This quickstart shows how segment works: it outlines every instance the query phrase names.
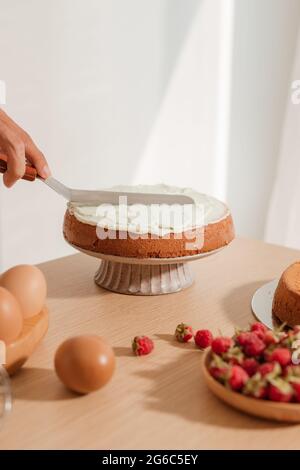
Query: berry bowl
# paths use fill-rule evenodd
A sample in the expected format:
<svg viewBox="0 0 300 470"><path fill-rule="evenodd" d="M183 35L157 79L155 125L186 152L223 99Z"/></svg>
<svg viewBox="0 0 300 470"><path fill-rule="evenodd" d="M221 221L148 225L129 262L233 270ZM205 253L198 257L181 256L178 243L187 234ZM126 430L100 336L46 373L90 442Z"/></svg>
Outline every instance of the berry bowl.
<svg viewBox="0 0 300 470"><path fill-rule="evenodd" d="M213 378L209 371L209 367L213 356L210 349L204 353L202 367L204 378L207 385L211 392L221 400L232 407L250 415L253 415L261 418L283 422L300 423L300 403L287 403L277 402L256 398L249 397L228 388L224 385Z"/></svg>

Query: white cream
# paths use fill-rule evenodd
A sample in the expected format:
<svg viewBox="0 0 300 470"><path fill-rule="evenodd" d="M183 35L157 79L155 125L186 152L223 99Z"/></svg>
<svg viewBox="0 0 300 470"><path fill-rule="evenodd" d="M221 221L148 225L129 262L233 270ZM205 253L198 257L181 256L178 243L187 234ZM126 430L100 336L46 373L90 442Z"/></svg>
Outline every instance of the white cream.
<svg viewBox="0 0 300 470"><path fill-rule="evenodd" d="M171 193L184 194L192 197L195 201L195 205L181 206L175 206L160 205L146 206L138 204L129 206L121 205L118 206L114 205L86 206L78 204L69 203L69 211L78 220L83 223L113 230L123 230L135 233L144 234L148 233L161 236L171 233L179 233L196 227L200 227L217 222L225 218L229 215L229 211L226 205L220 201L210 196L199 193L189 188L179 188L162 184L156 185L116 186L109 189L113 191L119 191L149 193Z"/></svg>

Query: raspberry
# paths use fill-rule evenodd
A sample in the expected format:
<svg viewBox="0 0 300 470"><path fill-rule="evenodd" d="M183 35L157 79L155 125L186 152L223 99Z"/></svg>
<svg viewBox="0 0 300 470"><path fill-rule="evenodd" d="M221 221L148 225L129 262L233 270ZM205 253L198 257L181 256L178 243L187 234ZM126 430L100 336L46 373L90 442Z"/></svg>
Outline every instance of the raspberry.
<svg viewBox="0 0 300 470"><path fill-rule="evenodd" d="M237 390L235 391L241 390L249 378L249 377L246 371L241 367L237 365L233 365L229 371L229 374L227 378L229 384L232 390Z"/></svg>
<svg viewBox="0 0 300 470"><path fill-rule="evenodd" d="M265 343L259 338L255 332L242 332L237 336L237 340L242 347L246 355L252 357L260 356L263 351L264 351L265 347Z"/></svg>
<svg viewBox="0 0 300 470"><path fill-rule="evenodd" d="M198 330L195 335L194 338L195 344L201 349L205 349L211 345L213 338L213 337L212 333L208 330Z"/></svg>
<svg viewBox="0 0 300 470"><path fill-rule="evenodd" d="M175 338L180 342L185 342L183 343L190 341L191 338L192 340L193 335L193 331L191 327L188 325L184 323L179 323L181 324L177 325L175 332Z"/></svg>
<svg viewBox="0 0 300 470"><path fill-rule="evenodd" d="M282 367L284 367L291 363L291 353L289 349L285 348L276 348L269 356L269 360L278 362Z"/></svg>
<svg viewBox="0 0 300 470"><path fill-rule="evenodd" d="M259 366L259 364L256 360L255 358L246 358L242 363L242 365L243 369L247 372L250 377L251 377L256 373Z"/></svg>
<svg viewBox="0 0 300 470"><path fill-rule="evenodd" d="M148 337L146 336L136 336L133 340L132 344L132 348L135 355L140 356L150 354L154 347L154 345L153 341Z"/></svg>
<svg viewBox="0 0 300 470"><path fill-rule="evenodd" d="M228 351L228 349L232 346L233 342L231 338L227 337L218 337L214 339L213 340L211 346L213 352L220 355Z"/></svg>
<svg viewBox="0 0 300 470"><path fill-rule="evenodd" d="M293 390L292 386L281 378L277 378L272 380L269 388L268 395L269 399L273 401L280 402L290 402L293 396Z"/></svg>
<svg viewBox="0 0 300 470"><path fill-rule="evenodd" d="M264 340L267 330L267 327L261 323L260 322L256 322L251 325L251 332L253 332L262 340Z"/></svg>

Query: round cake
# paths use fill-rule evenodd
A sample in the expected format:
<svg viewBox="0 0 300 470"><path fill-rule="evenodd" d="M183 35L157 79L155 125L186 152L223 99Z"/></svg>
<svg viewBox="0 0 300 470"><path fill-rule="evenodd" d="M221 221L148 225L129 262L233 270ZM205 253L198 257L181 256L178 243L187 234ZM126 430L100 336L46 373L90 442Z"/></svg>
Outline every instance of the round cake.
<svg viewBox="0 0 300 470"><path fill-rule="evenodd" d="M90 251L124 257L145 258L172 258L198 254L218 249L230 243L234 237L234 229L232 217L228 208L224 203L210 196L199 193L189 188L180 188L163 185L138 186L120 186L110 189L116 191L181 194L191 196L195 204L183 205L155 205L147 206L140 204L126 206L120 205L116 206L104 204L100 206L87 206L79 204L69 203L65 214L63 231L65 239L70 243L80 248Z"/></svg>
<svg viewBox="0 0 300 470"><path fill-rule="evenodd" d="M280 279L274 295L272 309L272 313L281 321L286 323L290 326L300 325L300 262L295 262L284 271Z"/></svg>

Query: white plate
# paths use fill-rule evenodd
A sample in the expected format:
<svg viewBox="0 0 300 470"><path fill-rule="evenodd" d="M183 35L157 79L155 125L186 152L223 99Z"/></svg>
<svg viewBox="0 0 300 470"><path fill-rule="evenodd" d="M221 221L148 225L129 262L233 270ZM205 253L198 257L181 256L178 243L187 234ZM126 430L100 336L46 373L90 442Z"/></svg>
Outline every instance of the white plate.
<svg viewBox="0 0 300 470"><path fill-rule="evenodd" d="M272 314L272 307L273 299L276 288L278 284L278 278L265 284L258 289L257 289L252 298L251 306L254 314L257 318L259 320L269 328L274 329L278 324Z"/></svg>

